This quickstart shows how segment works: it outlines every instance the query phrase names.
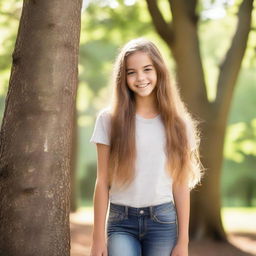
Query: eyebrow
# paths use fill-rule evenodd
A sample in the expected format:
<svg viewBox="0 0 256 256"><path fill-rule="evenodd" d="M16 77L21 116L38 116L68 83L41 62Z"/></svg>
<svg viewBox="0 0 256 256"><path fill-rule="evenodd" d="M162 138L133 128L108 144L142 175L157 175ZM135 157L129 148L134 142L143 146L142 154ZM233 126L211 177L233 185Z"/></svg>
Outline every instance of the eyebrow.
<svg viewBox="0 0 256 256"><path fill-rule="evenodd" d="M142 68L153 67L153 65L151 64L149 64L145 66ZM126 69L126 71L133 70L135 70L133 68L130 68Z"/></svg>

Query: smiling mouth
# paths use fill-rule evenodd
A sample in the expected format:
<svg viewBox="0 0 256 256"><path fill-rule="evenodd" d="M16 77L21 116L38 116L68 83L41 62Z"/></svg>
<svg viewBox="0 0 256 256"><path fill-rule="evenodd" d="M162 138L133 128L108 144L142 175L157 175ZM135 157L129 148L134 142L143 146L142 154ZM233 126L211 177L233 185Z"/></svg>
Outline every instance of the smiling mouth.
<svg viewBox="0 0 256 256"><path fill-rule="evenodd" d="M146 84L144 84L136 85L137 88L144 88L148 86L150 84L148 83Z"/></svg>

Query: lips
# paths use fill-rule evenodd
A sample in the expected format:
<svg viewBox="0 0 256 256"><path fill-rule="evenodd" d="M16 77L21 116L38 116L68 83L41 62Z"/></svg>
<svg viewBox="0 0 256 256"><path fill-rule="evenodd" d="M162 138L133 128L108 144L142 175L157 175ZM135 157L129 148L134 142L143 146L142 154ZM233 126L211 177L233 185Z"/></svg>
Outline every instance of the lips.
<svg viewBox="0 0 256 256"><path fill-rule="evenodd" d="M144 88L148 86L150 84L148 83L144 84L141 84L135 86L138 88Z"/></svg>

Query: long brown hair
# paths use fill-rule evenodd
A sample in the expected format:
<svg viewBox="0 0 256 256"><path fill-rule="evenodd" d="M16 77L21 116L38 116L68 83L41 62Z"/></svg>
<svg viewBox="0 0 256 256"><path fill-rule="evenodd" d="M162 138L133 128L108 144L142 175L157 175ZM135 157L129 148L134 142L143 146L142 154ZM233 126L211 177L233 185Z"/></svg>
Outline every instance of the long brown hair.
<svg viewBox="0 0 256 256"><path fill-rule="evenodd" d="M196 127L197 123L190 115L181 99L177 88L174 82L171 82L166 65L158 49L152 42L142 38L138 38L130 41L121 49L117 57L114 68L113 77L114 90L110 108L111 116L110 150L109 167L109 183L115 182L115 185L123 187L131 182L134 177L136 152L135 143L135 119L136 109L134 93L128 88L126 80L126 60L129 55L135 52L140 51L148 54L152 61L157 73L157 78L156 93L158 108L165 128L166 136L166 145L165 149L166 159L166 168L170 174L174 182L178 184L188 182L190 189L194 188L200 181L203 169L199 159L199 135ZM196 141L196 146L191 150L188 135L188 123L189 129L190 139Z"/></svg>

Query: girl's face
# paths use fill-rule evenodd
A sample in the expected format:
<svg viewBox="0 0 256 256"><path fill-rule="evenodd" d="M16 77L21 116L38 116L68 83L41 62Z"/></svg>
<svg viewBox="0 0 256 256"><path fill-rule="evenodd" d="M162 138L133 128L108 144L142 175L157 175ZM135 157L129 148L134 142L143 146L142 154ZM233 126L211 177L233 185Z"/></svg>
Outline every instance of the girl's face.
<svg viewBox="0 0 256 256"><path fill-rule="evenodd" d="M154 66L152 61L148 55L144 52L140 51L136 51L138 52L133 53L127 57L126 64L126 78L128 87L135 93L135 96L146 97L151 95L156 86L157 82L157 74Z"/></svg>

